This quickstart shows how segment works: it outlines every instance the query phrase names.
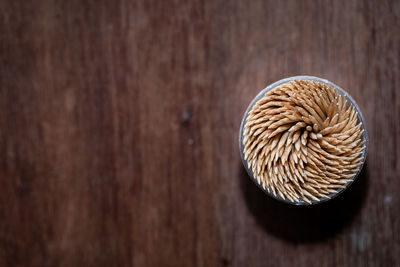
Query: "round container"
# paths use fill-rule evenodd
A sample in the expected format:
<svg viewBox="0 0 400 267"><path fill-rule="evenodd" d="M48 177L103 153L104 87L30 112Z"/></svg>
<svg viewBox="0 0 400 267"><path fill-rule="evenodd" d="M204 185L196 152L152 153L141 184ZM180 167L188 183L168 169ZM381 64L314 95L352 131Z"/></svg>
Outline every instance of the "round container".
<svg viewBox="0 0 400 267"><path fill-rule="evenodd" d="M335 84L325 79L320 78L312 76L294 76L292 77L286 78L278 81L270 85L261 91L252 101L246 110L243 117L240 128L239 135L239 146L242 162L248 174L253 182L255 182L258 187L268 195L276 199L293 205L302 206L310 205L321 203L334 198L348 188L354 181L357 178L363 167L365 162L368 148L368 136L364 118L361 111L359 107L353 98L344 90ZM251 169L248 168L247 162L244 158L244 147L242 141L244 128L247 116L249 112L252 108L267 92L276 88L281 85L282 85L294 80L316 81L327 85L336 89L340 95L345 95L347 98L349 103L353 105L358 113L358 119L361 123L361 127L364 131L362 135L362 140L365 140L365 148L361 154L362 158L362 165L358 169L355 175L345 184L343 189L339 189L336 193L329 194L330 199L324 198L319 199L319 201L314 200L310 200L312 204L310 204L303 200L301 200L298 202L292 202L288 199L284 199L277 194L276 196L264 189L257 181Z"/></svg>

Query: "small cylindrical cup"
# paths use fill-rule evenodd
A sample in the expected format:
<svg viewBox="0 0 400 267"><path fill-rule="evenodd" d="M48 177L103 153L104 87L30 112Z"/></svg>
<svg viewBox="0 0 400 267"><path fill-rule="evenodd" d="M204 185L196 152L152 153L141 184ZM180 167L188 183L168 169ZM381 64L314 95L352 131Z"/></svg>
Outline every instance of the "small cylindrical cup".
<svg viewBox="0 0 400 267"><path fill-rule="evenodd" d="M239 134L239 145L242 162L248 174L253 182L263 191L270 196L278 200L291 204L300 206L317 204L334 198L348 188L354 181L357 178L361 171L365 162L368 148L368 136L364 118L359 107L353 98L344 90L335 84L327 80L321 78L310 76L295 76L280 80L268 86L259 93L252 101L246 110L242 119ZM308 81L312 81L321 83L336 89L340 95L346 96L349 104L353 105L357 112L358 116L358 120L361 124L361 128L363 131L361 138L364 142L365 148L361 155L361 163L353 177L350 178L346 184L344 184L344 188L338 190L334 193L328 194L329 198L320 198L318 200L312 200L311 203L301 200L297 202L293 202L278 195L275 195L268 191L259 184L252 170L248 168L248 165L244 155L244 150L243 139L245 123L249 113L257 102L264 97L266 93L280 86L295 80Z"/></svg>

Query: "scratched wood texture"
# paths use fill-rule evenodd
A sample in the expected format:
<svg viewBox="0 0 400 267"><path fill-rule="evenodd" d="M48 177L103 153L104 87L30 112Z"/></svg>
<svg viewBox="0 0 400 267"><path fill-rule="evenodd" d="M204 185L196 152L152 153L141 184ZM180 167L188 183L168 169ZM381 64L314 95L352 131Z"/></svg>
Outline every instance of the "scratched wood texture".
<svg viewBox="0 0 400 267"><path fill-rule="evenodd" d="M218 0L172 1L51 1L47 0L25 1L2 0L0 7L0 266L400 266L400 48L400 1L222 1ZM365 116L370 138L367 164L358 180L340 197L325 204L309 208L286 206L267 197L250 181L241 164L238 148L238 129L244 111L253 97L267 85L282 78L299 74L319 76L331 80L349 92L359 104Z"/></svg>

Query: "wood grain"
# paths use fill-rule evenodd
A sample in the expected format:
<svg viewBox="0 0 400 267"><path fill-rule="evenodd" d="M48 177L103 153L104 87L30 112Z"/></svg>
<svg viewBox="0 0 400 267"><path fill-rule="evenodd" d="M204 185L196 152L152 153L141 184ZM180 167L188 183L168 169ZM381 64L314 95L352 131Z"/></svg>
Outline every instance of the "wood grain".
<svg viewBox="0 0 400 267"><path fill-rule="evenodd" d="M87 1L22 1L4 0L0 5L0 266L400 266L400 143L398 139L400 132L400 1L201 1ZM365 116L370 139L367 166L358 180L350 189L331 202L306 209L287 206L268 198L251 182L241 165L238 148L238 129L244 111L253 97L267 85L282 78L301 74L317 76L331 80L349 92L359 104Z"/></svg>

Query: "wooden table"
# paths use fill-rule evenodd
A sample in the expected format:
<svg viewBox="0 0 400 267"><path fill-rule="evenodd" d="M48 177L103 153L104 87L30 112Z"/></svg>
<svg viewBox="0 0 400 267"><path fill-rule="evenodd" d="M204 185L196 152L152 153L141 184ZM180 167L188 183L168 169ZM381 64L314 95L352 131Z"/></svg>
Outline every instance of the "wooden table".
<svg viewBox="0 0 400 267"><path fill-rule="evenodd" d="M50 1L44 0L26 1L4 0L0 5L0 266L400 266L400 90L400 1L148 1ZM309 208L300 208L284 205L265 196L250 180L243 169L238 150L238 129L244 111L252 98L267 85L282 78L299 74L319 76L335 82L353 96L364 113L370 137L367 166L355 184L341 196L325 204Z"/></svg>

